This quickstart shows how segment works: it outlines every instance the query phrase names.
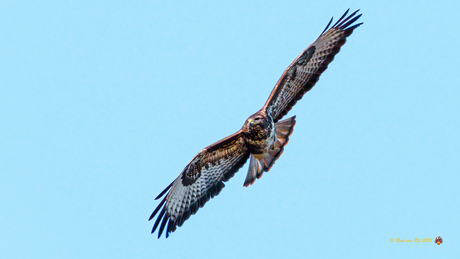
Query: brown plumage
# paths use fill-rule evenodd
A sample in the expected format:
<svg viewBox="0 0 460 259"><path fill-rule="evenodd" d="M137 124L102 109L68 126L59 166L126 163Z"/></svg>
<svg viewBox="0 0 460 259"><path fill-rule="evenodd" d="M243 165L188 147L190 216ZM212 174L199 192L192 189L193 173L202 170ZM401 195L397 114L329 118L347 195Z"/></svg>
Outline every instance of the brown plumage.
<svg viewBox="0 0 460 259"><path fill-rule="evenodd" d="M159 226L158 238L166 228L166 238L179 227L211 198L219 194L225 184L246 162L250 156L250 163L244 186L249 186L270 169L283 152L295 125L295 116L282 121L279 121L307 91L311 89L345 42L347 37L362 23L352 25L361 15L354 16L358 11L346 17L348 11L329 29L332 19L316 41L298 56L284 72L272 91L267 101L261 110L250 116L239 131L201 150L187 165L178 177L163 191L155 199L160 199L163 195L167 194L150 216L149 221L159 213L152 230L152 234Z"/></svg>

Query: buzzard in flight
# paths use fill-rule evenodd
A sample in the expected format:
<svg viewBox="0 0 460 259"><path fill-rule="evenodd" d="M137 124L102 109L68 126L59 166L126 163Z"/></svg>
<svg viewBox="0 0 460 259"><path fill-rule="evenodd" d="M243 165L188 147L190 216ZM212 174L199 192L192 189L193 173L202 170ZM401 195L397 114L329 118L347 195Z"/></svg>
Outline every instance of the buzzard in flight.
<svg viewBox="0 0 460 259"><path fill-rule="evenodd" d="M159 214L153 226L152 233L159 227L158 239L166 228L166 238L179 227L211 198L219 194L227 181L250 159L248 172L244 184L245 188L252 184L273 166L274 162L280 157L296 122L294 116L290 118L280 121L302 96L313 87L334 57L345 43L348 36L363 23L353 24L362 14L355 16L359 10L347 16L348 11L328 30L332 22L332 19L318 38L290 64L276 84L264 106L258 111L247 119L241 129L235 133L203 149L191 160L177 178L155 198L159 199L166 194L157 207L150 216L149 221Z"/></svg>

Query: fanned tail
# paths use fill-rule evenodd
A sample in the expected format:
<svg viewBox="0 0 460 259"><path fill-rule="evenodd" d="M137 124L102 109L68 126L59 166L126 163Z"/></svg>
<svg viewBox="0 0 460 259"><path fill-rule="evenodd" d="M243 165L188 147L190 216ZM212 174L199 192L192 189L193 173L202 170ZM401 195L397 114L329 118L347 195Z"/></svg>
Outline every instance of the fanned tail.
<svg viewBox="0 0 460 259"><path fill-rule="evenodd" d="M281 155L283 151L289 140L289 137L292 133L296 122L295 120L296 116L280 121L275 124L276 140L272 148L267 153L257 154L251 154L249 167L247 175L244 184L245 188L246 187L253 184L256 179L260 179L264 172L268 172L271 168L275 162Z"/></svg>

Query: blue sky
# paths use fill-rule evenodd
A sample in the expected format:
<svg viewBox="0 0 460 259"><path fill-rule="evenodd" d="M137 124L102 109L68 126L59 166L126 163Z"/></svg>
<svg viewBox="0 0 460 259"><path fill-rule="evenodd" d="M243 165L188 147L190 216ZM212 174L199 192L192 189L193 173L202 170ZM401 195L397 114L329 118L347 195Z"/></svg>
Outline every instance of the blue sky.
<svg viewBox="0 0 460 259"><path fill-rule="evenodd" d="M202 1L198 3L155 1L85 1L71 2L33 1L5 1L0 4L0 204L0 254L2 258L234 258L322 258L326 257L371 258L453 258L460 253L460 192L459 82L458 17L459 1L341 1ZM237 131L248 116L260 109L282 72L322 31L332 16L339 18L348 7L361 10L363 26L357 29L315 86L288 115L297 115L297 124L284 153L273 168L248 189L243 187L247 165L241 169L218 196L209 202L167 239L150 235L152 224L146 220L158 203L154 199L202 148ZM445 241L440 247L432 243L390 243L390 239L436 238L439 234Z"/></svg>

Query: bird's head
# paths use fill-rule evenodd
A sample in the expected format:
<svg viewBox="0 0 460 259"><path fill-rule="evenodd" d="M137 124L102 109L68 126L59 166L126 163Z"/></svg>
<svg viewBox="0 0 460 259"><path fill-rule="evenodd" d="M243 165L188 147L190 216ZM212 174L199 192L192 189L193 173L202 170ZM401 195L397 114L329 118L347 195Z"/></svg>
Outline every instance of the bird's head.
<svg viewBox="0 0 460 259"><path fill-rule="evenodd" d="M257 132L262 130L266 128L268 123L269 123L268 120L267 115L260 111L252 115L246 120L245 125L244 127L247 132Z"/></svg>
<svg viewBox="0 0 460 259"><path fill-rule="evenodd" d="M263 123L264 119L262 116L258 115L259 116L252 116L249 118L247 120L249 127L254 127L252 126L258 125L262 123Z"/></svg>

